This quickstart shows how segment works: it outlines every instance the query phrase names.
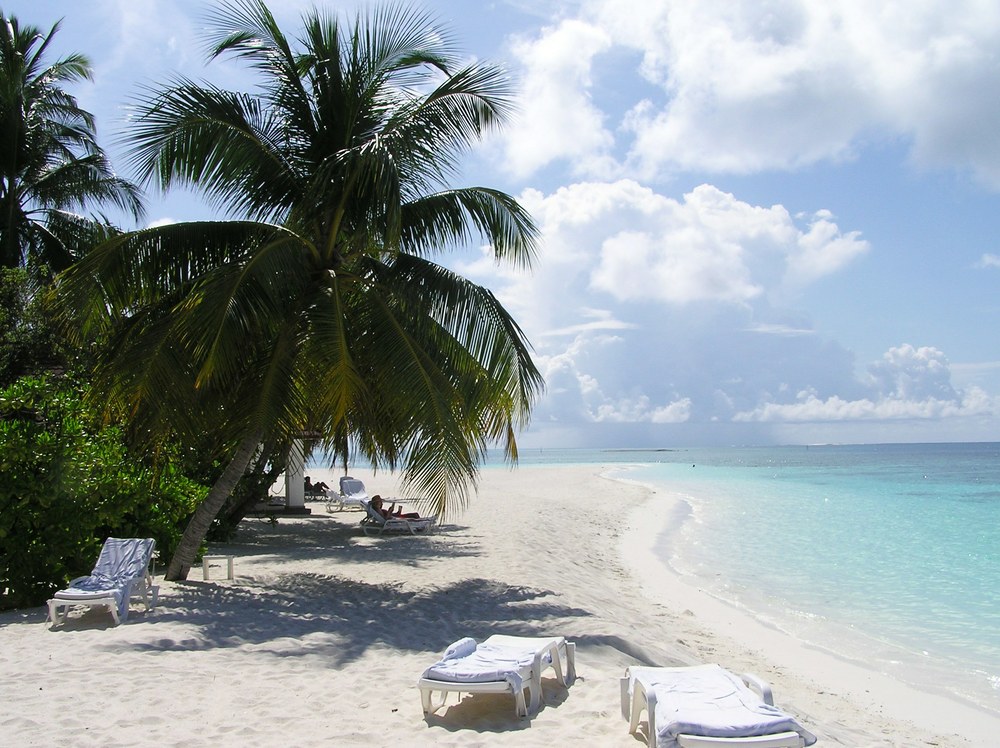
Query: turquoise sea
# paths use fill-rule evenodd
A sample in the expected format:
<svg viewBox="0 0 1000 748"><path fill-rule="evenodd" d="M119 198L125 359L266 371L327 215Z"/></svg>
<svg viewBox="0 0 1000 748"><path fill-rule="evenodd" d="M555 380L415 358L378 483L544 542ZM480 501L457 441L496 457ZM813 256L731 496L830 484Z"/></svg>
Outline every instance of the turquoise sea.
<svg viewBox="0 0 1000 748"><path fill-rule="evenodd" d="M697 586L810 643L924 689L953 695L1000 713L1000 443L797 446L757 448L644 450L552 450L521 452L520 464L610 464L613 474L651 486L666 500L679 494L685 507L662 533L658 552L662 561Z"/></svg>

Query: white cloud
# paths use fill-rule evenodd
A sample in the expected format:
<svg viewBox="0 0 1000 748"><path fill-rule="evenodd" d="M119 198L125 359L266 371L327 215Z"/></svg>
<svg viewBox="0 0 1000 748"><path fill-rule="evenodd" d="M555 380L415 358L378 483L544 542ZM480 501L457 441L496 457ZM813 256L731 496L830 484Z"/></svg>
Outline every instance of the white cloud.
<svg viewBox="0 0 1000 748"><path fill-rule="evenodd" d="M747 328L748 331L753 332L770 335L791 336L814 335L815 331L809 328L798 327L786 324L772 323L759 323Z"/></svg>
<svg viewBox="0 0 1000 748"><path fill-rule="evenodd" d="M521 81L519 108L520 114L506 132L505 166L519 176L530 173L557 159L566 159L573 164L573 171L592 174L606 172L609 165L606 154L614 139L604 126L605 115L593 105L588 94L591 82L590 67L593 58L607 49L610 42L606 34L594 26L575 20L569 20L542 30L537 39L520 38L514 42L512 52L523 64L525 72Z"/></svg>
<svg viewBox="0 0 1000 748"><path fill-rule="evenodd" d="M838 270L869 247L855 232L843 235L825 212L805 231L797 226L783 206L752 206L710 185L701 185L678 201L649 193L640 202L641 217L632 217L629 228L602 236L599 261L591 274L590 282L593 289L606 292L619 301L651 300L679 304L707 301L742 304L790 282L797 289ZM617 183L623 189L630 189L625 181ZM603 226L612 216L602 218Z"/></svg>
<svg viewBox="0 0 1000 748"><path fill-rule="evenodd" d="M922 166L967 169L992 186L1000 189L1000 63L994 51L1000 46L1000 5L979 0L887 0L876 5L864 0L819 3L806 0L673 0L661 3L632 4L624 14L618 0L593 0L583 3L578 17L541 30L533 40L520 39L517 51L533 90L527 102L529 122L542 126L542 137L534 143L519 132L507 156L526 149L517 164L522 170L567 157L577 173L598 163L605 174L610 132L617 132L629 154L623 161L635 176L646 179L680 170L742 173L799 167L820 161L850 159L866 142L902 139L910 144L913 161ZM629 113L619 121L608 121L589 96L596 90L614 90L616 103L626 99ZM565 110L566 104L577 109L580 120Z"/></svg>
<svg viewBox="0 0 1000 748"><path fill-rule="evenodd" d="M635 331L649 324L642 311L649 304L660 314L694 304L766 307L774 299L789 299L790 277L795 277L796 292L826 274L836 272L868 248L855 233L842 233L824 210L804 223L779 205L767 207L751 205L710 185L701 185L677 200L628 179L610 183L586 182L563 187L550 194L527 189L519 198L536 220L542 235L538 261L529 273L496 266L487 250L455 267L465 275L491 287L537 346L548 340L585 331ZM808 334L809 324L768 308L755 318L740 321L740 328Z"/></svg>
<svg viewBox="0 0 1000 748"><path fill-rule="evenodd" d="M813 422L836 421L871 421L954 418L1000 414L1000 403L978 388L970 388L960 400L940 400L932 398L924 400L905 400L896 398L849 400L834 396L822 400L807 392L798 402L785 404L765 403L753 410L736 414L732 420L739 422Z"/></svg>
<svg viewBox="0 0 1000 748"><path fill-rule="evenodd" d="M590 309L585 307L578 310L579 314L587 320L582 322L562 328L547 331L544 335L549 336L558 336L577 335L584 332L633 329L637 325L616 319L610 310L602 309Z"/></svg>
<svg viewBox="0 0 1000 748"><path fill-rule="evenodd" d="M179 222L175 219L170 217L163 217L149 222L147 225L147 228L157 228L174 224Z"/></svg>
<svg viewBox="0 0 1000 748"><path fill-rule="evenodd" d="M522 326L535 348L536 359L547 383L547 393L534 414L534 423L641 424L651 426L731 421L734 413L753 409L767 393L815 388L828 394L863 395L850 353L816 335L807 318L773 305L770 296L784 297L790 272L803 284L842 268L868 246L854 235L841 232L827 211L795 218L782 206L755 206L709 185L702 185L676 200L627 179L612 183L578 183L547 193L531 189L520 198L536 219L542 236L538 262L531 273L512 273L479 256L460 268L470 277L489 286ZM837 260L828 261L825 248L829 245ZM844 253L838 242L857 250Z"/></svg>
<svg viewBox="0 0 1000 748"><path fill-rule="evenodd" d="M842 235L828 211L820 211L813 219L808 231L797 238L797 251L789 256L786 280L791 287L799 288L835 272L869 249L868 243L860 238L860 232L849 232Z"/></svg>
<svg viewBox="0 0 1000 748"><path fill-rule="evenodd" d="M687 421L690 417L692 403L690 398L683 398L665 406L654 409L650 416L651 423L682 423Z"/></svg>
<svg viewBox="0 0 1000 748"><path fill-rule="evenodd" d="M1000 255L997 255L988 253L984 253L976 264L976 267L981 268L1000 268Z"/></svg>
<svg viewBox="0 0 1000 748"><path fill-rule="evenodd" d="M881 360L869 366L870 383L875 390L870 397L846 399L838 395L821 398L815 392L807 390L800 391L793 402L766 401L751 410L735 413L733 420L739 422L801 422L922 420L980 416L995 416L1000 414L1000 398L992 397L977 386L959 392L952 386L950 368L943 352L931 347L916 347L906 344L886 351Z"/></svg>
<svg viewBox="0 0 1000 748"><path fill-rule="evenodd" d="M882 359L869 367L869 373L880 395L899 400L941 399L947 401L955 400L957 395L951 384L951 374L948 361L942 352L932 347L916 347L906 344L891 349L884 354Z"/></svg>
<svg viewBox="0 0 1000 748"><path fill-rule="evenodd" d="M633 398L623 398L613 402L607 401L598 406L592 417L595 422L636 423L646 422L660 424L685 422L690 418L691 402L689 398L684 398L659 407L652 407L649 398L644 395Z"/></svg>

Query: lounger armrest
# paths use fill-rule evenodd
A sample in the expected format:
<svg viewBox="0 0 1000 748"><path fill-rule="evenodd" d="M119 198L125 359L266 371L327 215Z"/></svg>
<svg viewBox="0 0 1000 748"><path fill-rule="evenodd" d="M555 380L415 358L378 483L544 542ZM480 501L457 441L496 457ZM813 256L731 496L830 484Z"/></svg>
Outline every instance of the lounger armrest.
<svg viewBox="0 0 1000 748"><path fill-rule="evenodd" d="M772 706L774 705L772 690L768 682L751 673L745 673L740 676L746 685L756 691L765 703Z"/></svg>
<svg viewBox="0 0 1000 748"><path fill-rule="evenodd" d="M627 667L625 675L620 681L622 716L629 721L629 734L635 734L639 725L641 713L645 710L647 718L647 743L650 748L656 748L657 738L655 719L655 713L657 698L654 688L647 689L641 681L632 679L631 671Z"/></svg>

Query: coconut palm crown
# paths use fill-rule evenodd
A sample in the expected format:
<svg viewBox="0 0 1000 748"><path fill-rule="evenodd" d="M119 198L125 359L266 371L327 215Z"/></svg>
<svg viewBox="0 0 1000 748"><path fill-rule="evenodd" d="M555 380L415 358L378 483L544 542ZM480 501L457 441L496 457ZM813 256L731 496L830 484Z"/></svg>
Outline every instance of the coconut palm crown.
<svg viewBox="0 0 1000 748"><path fill-rule="evenodd" d="M109 161L97 142L94 119L62 87L91 77L90 65L86 57L74 53L47 65L45 56L60 24L55 24L47 34L0 12L0 144L0 267L43 266L54 271L63 270L86 250L107 222L78 212L88 206L112 206L138 218L143 211L140 194L136 186L114 174Z"/></svg>
<svg viewBox="0 0 1000 748"><path fill-rule="evenodd" d="M376 466L399 467L407 485L424 496L435 511L463 506L487 447L498 443L516 460L515 432L525 424L543 383L521 330L491 292L433 261L437 255L483 237L498 261L529 266L537 232L531 218L511 196L483 187L448 188L463 153L510 114L511 86L502 69L484 63L463 64L447 35L423 13L385 5L347 24L316 10L304 17L302 35L293 46L262 2L247 0L221 5L211 17L210 58L233 54L259 72L261 85L255 93L235 93L183 79L145 92L127 131L132 162L142 179L162 188L188 184L201 190L233 219L184 223L143 230L112 239L62 277L63 292L86 330L102 326L113 334L114 352L95 377L95 387L112 407L125 406L144 429L198 432L208 422L229 446L228 466L193 519L168 569L168 578L184 578L205 531L262 442L285 441L304 431L320 434L324 448L339 462L360 455Z"/></svg>

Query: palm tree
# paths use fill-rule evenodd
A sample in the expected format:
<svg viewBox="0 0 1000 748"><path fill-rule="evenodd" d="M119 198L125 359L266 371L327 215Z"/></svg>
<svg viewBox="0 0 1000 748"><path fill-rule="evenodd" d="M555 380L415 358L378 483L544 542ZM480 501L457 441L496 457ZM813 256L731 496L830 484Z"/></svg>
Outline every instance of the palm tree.
<svg viewBox="0 0 1000 748"><path fill-rule="evenodd" d="M65 268L103 234L105 221L72 212L91 204L110 204L138 218L143 210L138 188L115 175L103 151L97 144L93 116L79 107L75 98L62 90L61 86L91 77L91 68L85 56L73 54L46 66L43 58L59 26L57 22L45 36L36 27L22 26L14 16L0 18L0 267L44 265L54 272Z"/></svg>
<svg viewBox="0 0 1000 748"><path fill-rule="evenodd" d="M82 315L82 330L104 325L114 331L113 354L95 375L95 391L141 420L141 432L204 430L206 414L228 448L226 468L191 522L167 570L167 578L184 579L209 525L263 442L285 443L303 430L322 434L322 447L339 463L351 450L390 470L399 467L408 486L423 493L439 512L465 504L487 447L498 442L516 460L516 430L525 424L543 383L521 330L492 293L434 262L433 257L480 236L489 241L497 260L527 267L535 251L536 229L529 215L508 194L482 187L447 188L461 155L483 134L501 124L510 112L510 86L502 69L482 63L463 66L447 35L423 14L396 6L379 8L347 25L316 10L303 18L304 30L295 50L261 1L243 0L223 5L211 16L210 57L231 54L251 64L263 79L258 94L234 93L182 79L146 93L130 125L131 160L144 181L196 185L233 218L147 229L112 239L67 272L61 282L68 304Z"/></svg>

